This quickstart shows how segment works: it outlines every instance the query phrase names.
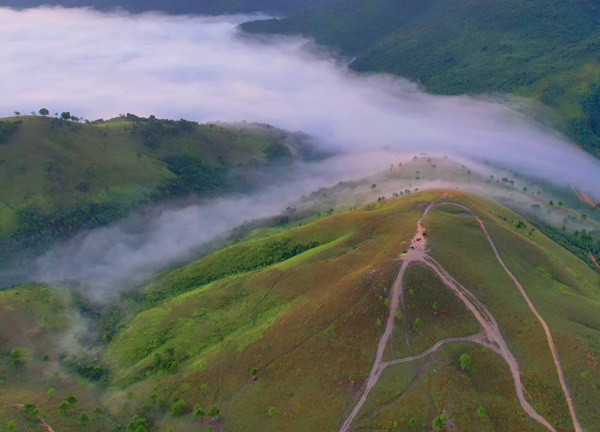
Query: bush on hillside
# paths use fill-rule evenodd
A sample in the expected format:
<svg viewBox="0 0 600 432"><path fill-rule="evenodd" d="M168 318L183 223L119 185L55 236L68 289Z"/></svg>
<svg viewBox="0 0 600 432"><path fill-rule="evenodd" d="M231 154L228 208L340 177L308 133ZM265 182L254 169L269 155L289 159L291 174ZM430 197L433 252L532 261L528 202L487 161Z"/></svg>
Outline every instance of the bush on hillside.
<svg viewBox="0 0 600 432"><path fill-rule="evenodd" d="M6 122L2 121L0 124L0 144L7 143L10 138L19 128L21 121L10 122Z"/></svg>

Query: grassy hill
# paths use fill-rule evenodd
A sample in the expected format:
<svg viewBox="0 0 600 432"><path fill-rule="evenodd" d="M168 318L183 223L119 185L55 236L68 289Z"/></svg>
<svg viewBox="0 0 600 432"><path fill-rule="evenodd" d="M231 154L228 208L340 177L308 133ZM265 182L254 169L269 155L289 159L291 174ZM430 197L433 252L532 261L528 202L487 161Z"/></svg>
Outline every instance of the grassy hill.
<svg viewBox="0 0 600 432"><path fill-rule="evenodd" d="M336 48L343 54L354 58L351 65L355 70L393 73L422 83L429 92L446 94L511 93L536 98L556 110L560 119L557 125L588 150L597 155L600 147L600 9L594 0L580 0L567 2L556 0L501 0L472 1L434 0L419 1L409 0L330 0L320 5L296 13L282 20L275 19L245 23L242 28L254 32L302 34L314 37L317 42Z"/></svg>
<svg viewBox="0 0 600 432"><path fill-rule="evenodd" d="M260 173L287 163L302 156L304 150L303 137L264 125L199 124L183 120L177 121L139 118L129 115L121 118L84 124L57 119L30 116L0 119L0 238L3 254L22 248L35 248L55 239L68 236L81 229L94 227L116 220L140 205L193 194L204 198L260 186Z"/></svg>
<svg viewBox="0 0 600 432"><path fill-rule="evenodd" d="M337 430L343 412L368 375L389 309L389 290L399 268L398 260L415 231L416 222L427 205L441 198L466 205L485 222L507 265L514 272L551 328L582 426L593 431L600 423L595 403L599 396L600 328L600 276L586 264L532 227L525 218L487 199L455 192L417 192L326 217L297 222L284 229L263 229L194 262L168 270L115 303L101 307L90 305L73 292L45 286L26 286L0 292L0 373L4 378L0 399L35 404L44 419L59 430L110 430L117 423L140 431L243 430ZM387 368L360 412L354 426L382 430L431 430L433 420L444 413L460 430L542 431L520 408L506 363L493 351L469 342L457 342L417 361ZM569 416L541 328L494 257L473 217L453 207L437 206L424 219L432 255L481 300L497 320L518 361L529 400L557 429L569 430ZM411 354L420 353L441 338L472 335L478 326L461 302L428 269L413 263L405 279L407 334L399 333L386 357L403 356L405 339L410 341ZM467 370L460 369L459 356L469 354L474 364ZM78 400L66 410L58 408L71 394ZM80 422L81 412L91 413L87 425ZM19 348L23 365L9 354Z"/></svg>

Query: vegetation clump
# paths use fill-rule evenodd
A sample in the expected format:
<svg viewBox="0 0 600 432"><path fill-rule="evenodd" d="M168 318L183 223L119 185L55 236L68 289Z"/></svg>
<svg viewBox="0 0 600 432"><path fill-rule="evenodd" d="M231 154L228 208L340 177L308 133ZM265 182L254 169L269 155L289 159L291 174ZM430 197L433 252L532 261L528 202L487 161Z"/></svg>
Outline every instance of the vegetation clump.
<svg viewBox="0 0 600 432"><path fill-rule="evenodd" d="M463 353L459 358L459 360L460 366L463 371L468 372L472 369L473 365L473 361L470 355L465 353Z"/></svg>
<svg viewBox="0 0 600 432"><path fill-rule="evenodd" d="M7 143L10 138L19 128L21 121L0 121L0 144Z"/></svg>

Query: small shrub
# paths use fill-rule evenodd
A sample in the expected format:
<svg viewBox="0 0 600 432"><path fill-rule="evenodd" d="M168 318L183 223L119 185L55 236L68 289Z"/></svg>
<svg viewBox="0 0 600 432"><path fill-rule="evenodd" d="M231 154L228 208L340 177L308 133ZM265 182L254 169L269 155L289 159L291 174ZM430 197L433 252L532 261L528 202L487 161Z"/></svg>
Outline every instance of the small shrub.
<svg viewBox="0 0 600 432"><path fill-rule="evenodd" d="M37 415L38 414L38 410L36 406L32 403L28 403L24 405L24 412L31 416Z"/></svg>
<svg viewBox="0 0 600 432"><path fill-rule="evenodd" d="M85 425L89 422L90 418L89 413L88 415L85 411L81 413L78 420L80 424Z"/></svg>
<svg viewBox="0 0 600 432"><path fill-rule="evenodd" d="M136 414L134 414L131 419L127 427L127 431L132 432L148 432L150 425L148 419L147 419Z"/></svg>
<svg viewBox="0 0 600 432"><path fill-rule="evenodd" d="M58 407L58 411L61 415L65 415L72 411L73 409L72 404L69 403L69 402L65 400L61 402Z"/></svg>
<svg viewBox="0 0 600 432"><path fill-rule="evenodd" d="M208 413L207 413L209 417L214 418L218 418L220 415L220 409L215 405L214 405L209 408Z"/></svg>
<svg viewBox="0 0 600 432"><path fill-rule="evenodd" d="M473 361L470 355L464 353L460 356L459 360L462 371L463 369L466 373L467 372L472 369L473 363Z"/></svg>
<svg viewBox="0 0 600 432"><path fill-rule="evenodd" d="M14 349L9 353L9 357L11 362L14 367L19 368L25 365L25 360L23 359L23 355L21 350L17 348L18 349Z"/></svg>
<svg viewBox="0 0 600 432"><path fill-rule="evenodd" d="M189 411L189 408L187 404L183 399L179 399L171 404L169 411L175 416L181 416L185 414Z"/></svg>
<svg viewBox="0 0 600 432"><path fill-rule="evenodd" d="M438 431L442 431L445 427L447 422L447 418L445 414L438 415L440 416L435 417L433 421L432 422L432 426L434 430Z"/></svg>

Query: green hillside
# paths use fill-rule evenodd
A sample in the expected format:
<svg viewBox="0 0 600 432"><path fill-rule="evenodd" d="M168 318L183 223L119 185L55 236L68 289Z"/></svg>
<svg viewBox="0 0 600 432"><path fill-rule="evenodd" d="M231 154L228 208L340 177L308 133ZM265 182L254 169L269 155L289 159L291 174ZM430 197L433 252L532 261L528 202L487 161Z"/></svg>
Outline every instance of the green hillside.
<svg viewBox="0 0 600 432"><path fill-rule="evenodd" d="M249 22L242 27L250 32L298 33L314 37L317 42L336 48L343 54L355 58L350 66L359 71L388 72L420 82L430 92L446 94L473 94L495 92L532 96L555 109L560 119L557 125L588 150L597 155L600 149L600 6L593 0L562 1L558 0L488 0L475 2L467 0L366 0L330 0L325 3L292 15L286 19Z"/></svg>
<svg viewBox="0 0 600 432"><path fill-rule="evenodd" d="M0 293L0 350L0 401L34 403L42 417L57 430L110 430L117 425L139 431L246 430L279 431L336 431L369 373L390 312L390 290L421 215L430 203L440 201L464 204L485 223L506 264L518 278L551 330L579 418L584 430L595 430L600 422L595 402L600 395L600 313L600 274L534 228L522 216L486 199L454 192L422 192L275 229L263 229L194 262L168 270L112 304L101 307L89 304L72 291L44 286L17 287ZM494 350L473 342L450 342L428 356L387 367L354 420L353 427L380 430L432 430L432 425L451 421L457 430L545 431L520 407L506 362ZM424 218L430 255L477 297L495 318L518 363L528 402L558 430L571 430L570 417L543 330L498 262L474 217L459 208L438 204ZM418 354L445 338L474 336L479 330L478 322L459 298L423 263L413 262L404 278L405 302L397 311L395 333L385 355L387 360Z"/></svg>
<svg viewBox="0 0 600 432"><path fill-rule="evenodd" d="M145 119L129 115L120 118L83 124L59 119L27 116L0 120L0 239L3 255L24 247L34 248L82 229L102 225L120 218L139 205L194 194L201 197L209 197L260 185L258 173L267 169L275 173L275 167L302 156L304 150L303 137L264 125L199 124L183 120L177 121Z"/></svg>

